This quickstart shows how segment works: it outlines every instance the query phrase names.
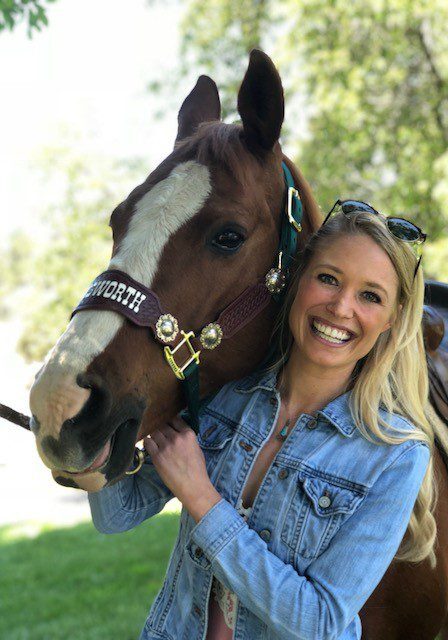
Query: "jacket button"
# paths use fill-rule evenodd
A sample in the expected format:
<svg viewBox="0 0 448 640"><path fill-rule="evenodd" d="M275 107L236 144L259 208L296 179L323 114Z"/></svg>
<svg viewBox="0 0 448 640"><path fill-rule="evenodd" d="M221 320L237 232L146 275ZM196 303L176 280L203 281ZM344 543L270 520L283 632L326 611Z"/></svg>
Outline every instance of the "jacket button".
<svg viewBox="0 0 448 640"><path fill-rule="evenodd" d="M331 500L327 495L323 495L318 499L318 503L321 508L328 508L331 504Z"/></svg>
<svg viewBox="0 0 448 640"><path fill-rule="evenodd" d="M282 468L282 469L279 470L278 476L280 479L284 479L288 477L289 473L287 469Z"/></svg>
<svg viewBox="0 0 448 640"><path fill-rule="evenodd" d="M203 555L203 550L199 547L197 547L194 552L194 556L197 558L201 558Z"/></svg>
<svg viewBox="0 0 448 640"><path fill-rule="evenodd" d="M259 535L265 542L269 542L271 537L271 533L270 530L266 529L264 529L260 531Z"/></svg>
<svg viewBox="0 0 448 640"><path fill-rule="evenodd" d="M201 616L201 612L202 614L200 607L198 605L194 605L193 610L194 614L198 616Z"/></svg>
<svg viewBox="0 0 448 640"><path fill-rule="evenodd" d="M307 428L310 429L314 429L317 425L317 420L313 418L307 424Z"/></svg>
<svg viewBox="0 0 448 640"><path fill-rule="evenodd" d="M252 445L251 445L247 443L243 440L240 440L239 443L240 446L244 449L249 452L253 449Z"/></svg>

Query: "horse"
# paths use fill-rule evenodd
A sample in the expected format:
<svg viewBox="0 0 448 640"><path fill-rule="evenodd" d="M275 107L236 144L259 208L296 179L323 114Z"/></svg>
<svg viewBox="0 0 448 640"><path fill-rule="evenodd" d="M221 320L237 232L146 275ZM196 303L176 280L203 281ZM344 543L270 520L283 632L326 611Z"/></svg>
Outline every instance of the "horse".
<svg viewBox="0 0 448 640"><path fill-rule="evenodd" d="M283 154L279 140L284 114L283 84L273 63L262 51L253 50L237 97L241 125L221 122L218 88L211 78L201 75L178 113L178 132L172 153L112 212L110 223L113 234L112 255L105 278L95 281L83 300L97 294L116 298L119 285L128 305L136 307L148 297L151 309L169 310L155 326L153 320L141 326L130 321L132 309L125 316L107 308L90 306L75 314L38 373L30 393L31 425L40 455L58 483L94 491L121 478L132 463L135 442L149 434L184 408L185 400L174 372L183 374L188 364L199 357L193 342L200 327L205 327L205 337L213 338L215 349L202 342L199 384L203 398L229 381L246 375L264 360L278 306L278 296L273 294L260 308L253 301L247 304L245 321L222 341L214 322L226 309L227 317L234 317L246 294L262 284L267 273L279 277L282 257L278 244L290 188L285 187L284 166L289 170L304 211L296 245L299 251L322 222L321 211L302 172ZM427 562L415 564L394 561L361 612L364 640L433 640L445 619L448 590L446 502L441 498L437 512L438 528L437 567L433 570ZM436 461L440 498L448 496L448 472L437 452ZM182 326L183 365L179 363L180 354L166 343Z"/></svg>

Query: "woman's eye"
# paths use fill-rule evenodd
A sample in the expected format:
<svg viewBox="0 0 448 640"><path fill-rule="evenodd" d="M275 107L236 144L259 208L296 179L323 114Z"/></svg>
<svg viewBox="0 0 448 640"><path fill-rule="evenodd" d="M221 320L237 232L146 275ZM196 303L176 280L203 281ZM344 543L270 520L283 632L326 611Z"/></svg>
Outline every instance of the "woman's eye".
<svg viewBox="0 0 448 640"><path fill-rule="evenodd" d="M239 232L232 230L226 230L222 231L215 235L211 242L212 246L224 252L233 252L240 248L244 241L245 241L245 237Z"/></svg>
<svg viewBox="0 0 448 640"><path fill-rule="evenodd" d="M364 291L363 294L364 299L369 302L377 303L377 304L381 303L381 299L379 295L371 291Z"/></svg>
<svg viewBox="0 0 448 640"><path fill-rule="evenodd" d="M325 284L333 285L337 284L337 279L333 276L330 274L324 273L322 273L318 275L318 279Z"/></svg>

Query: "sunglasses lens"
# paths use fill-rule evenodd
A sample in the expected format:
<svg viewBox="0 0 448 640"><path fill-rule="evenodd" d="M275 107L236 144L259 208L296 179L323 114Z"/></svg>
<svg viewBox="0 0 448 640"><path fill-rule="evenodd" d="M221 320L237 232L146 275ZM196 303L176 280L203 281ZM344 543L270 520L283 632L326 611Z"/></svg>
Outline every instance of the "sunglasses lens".
<svg viewBox="0 0 448 640"><path fill-rule="evenodd" d="M416 242L421 238L421 234L418 228L413 224L403 219L399 218L394 218L392 217L387 219L387 224L390 231L394 236L401 240L408 242Z"/></svg>
<svg viewBox="0 0 448 640"><path fill-rule="evenodd" d="M366 203L360 201L352 200L344 200L341 205L342 210L346 215L355 211L365 211L371 213L377 213L375 209Z"/></svg>

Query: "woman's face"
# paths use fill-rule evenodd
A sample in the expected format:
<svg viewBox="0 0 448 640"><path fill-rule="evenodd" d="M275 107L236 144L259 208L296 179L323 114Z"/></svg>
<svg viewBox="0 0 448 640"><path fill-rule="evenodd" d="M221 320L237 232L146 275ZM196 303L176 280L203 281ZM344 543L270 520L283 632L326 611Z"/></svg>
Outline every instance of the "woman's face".
<svg viewBox="0 0 448 640"><path fill-rule="evenodd" d="M299 359L319 367L341 369L350 374L356 363L370 351L381 333L389 329L397 306L398 278L392 263L385 251L366 235L354 235L338 238L327 243L315 254L300 280L297 293L290 312L289 321Z"/></svg>

